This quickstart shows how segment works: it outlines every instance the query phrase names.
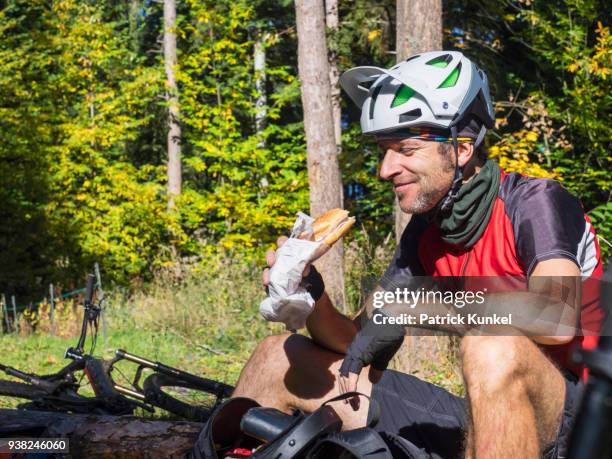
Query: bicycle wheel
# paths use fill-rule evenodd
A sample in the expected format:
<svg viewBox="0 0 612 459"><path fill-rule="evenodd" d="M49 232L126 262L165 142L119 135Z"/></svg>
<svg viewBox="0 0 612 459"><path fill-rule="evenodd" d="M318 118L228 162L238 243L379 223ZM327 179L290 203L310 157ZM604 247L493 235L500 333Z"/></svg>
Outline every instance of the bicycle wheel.
<svg viewBox="0 0 612 459"><path fill-rule="evenodd" d="M205 387L170 376L158 373L154 373L146 378L143 384L146 402L189 420L203 422L207 420L215 406L222 400L216 393L211 393L209 387Z"/></svg>
<svg viewBox="0 0 612 459"><path fill-rule="evenodd" d="M0 380L0 396L6 396L31 400L35 400L48 394L45 391L33 385L14 381Z"/></svg>

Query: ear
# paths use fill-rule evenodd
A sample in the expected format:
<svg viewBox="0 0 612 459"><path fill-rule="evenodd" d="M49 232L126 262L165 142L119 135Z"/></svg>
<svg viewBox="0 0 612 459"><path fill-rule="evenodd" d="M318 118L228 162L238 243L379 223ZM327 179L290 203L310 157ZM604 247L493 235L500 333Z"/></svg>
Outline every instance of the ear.
<svg viewBox="0 0 612 459"><path fill-rule="evenodd" d="M463 167L470 162L475 155L475 150L473 144L468 142L460 142L458 145L458 162L460 167Z"/></svg>

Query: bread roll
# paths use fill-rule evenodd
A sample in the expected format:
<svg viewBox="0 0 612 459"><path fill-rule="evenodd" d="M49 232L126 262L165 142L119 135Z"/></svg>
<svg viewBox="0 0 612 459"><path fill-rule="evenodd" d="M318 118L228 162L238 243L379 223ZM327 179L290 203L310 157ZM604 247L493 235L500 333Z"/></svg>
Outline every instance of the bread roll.
<svg viewBox="0 0 612 459"><path fill-rule="evenodd" d="M339 208L335 208L316 218L312 225L313 233L303 232L300 236L301 239L308 239L317 242L323 242L329 246L333 245L334 243L346 234L355 222L355 217L349 217L349 212Z"/></svg>

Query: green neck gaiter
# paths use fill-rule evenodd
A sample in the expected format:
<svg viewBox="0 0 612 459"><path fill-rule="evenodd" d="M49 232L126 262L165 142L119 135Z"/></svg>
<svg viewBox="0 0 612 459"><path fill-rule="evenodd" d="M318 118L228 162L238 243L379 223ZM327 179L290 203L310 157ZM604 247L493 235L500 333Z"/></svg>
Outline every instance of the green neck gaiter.
<svg viewBox="0 0 612 459"><path fill-rule="evenodd" d="M460 189L451 211L445 214L439 213L434 217L434 222L440 230L443 240L450 244L467 249L471 248L482 235L489 221L492 212L494 200L498 193L500 178L500 168L495 161L488 159L477 174L470 180L462 185Z"/></svg>

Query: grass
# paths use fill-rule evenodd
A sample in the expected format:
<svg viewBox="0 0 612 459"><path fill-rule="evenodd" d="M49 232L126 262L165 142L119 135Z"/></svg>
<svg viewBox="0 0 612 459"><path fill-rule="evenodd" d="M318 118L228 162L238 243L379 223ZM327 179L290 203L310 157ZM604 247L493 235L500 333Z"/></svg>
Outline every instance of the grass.
<svg viewBox="0 0 612 459"><path fill-rule="evenodd" d="M265 322L258 314L259 303L264 297L260 283L260 268L226 259L204 269L197 268L179 276L163 275L145 289L129 294L121 290L116 290L107 296L103 330L99 334L95 355L111 358L117 348L203 376L235 385L242 368L258 342L266 336L283 331L283 325ZM76 345L81 319L81 307L71 303L61 303L56 310L56 336L51 336L48 305L41 305L38 311L21 317L21 336L13 334L0 335L1 363L37 374L53 373L66 364L63 354L67 347ZM364 236L359 243L354 241L345 246L348 311L356 311L373 279L381 275L392 253L393 241L388 239L383 246L373 247ZM461 389L451 351L443 361L411 369L416 374L456 392ZM120 362L118 369L130 378L136 367L128 362ZM14 407L19 401L0 396L0 407ZM395 358L392 367L402 370L402 359ZM92 393L86 386L83 393ZM117 374L117 383L122 381Z"/></svg>

